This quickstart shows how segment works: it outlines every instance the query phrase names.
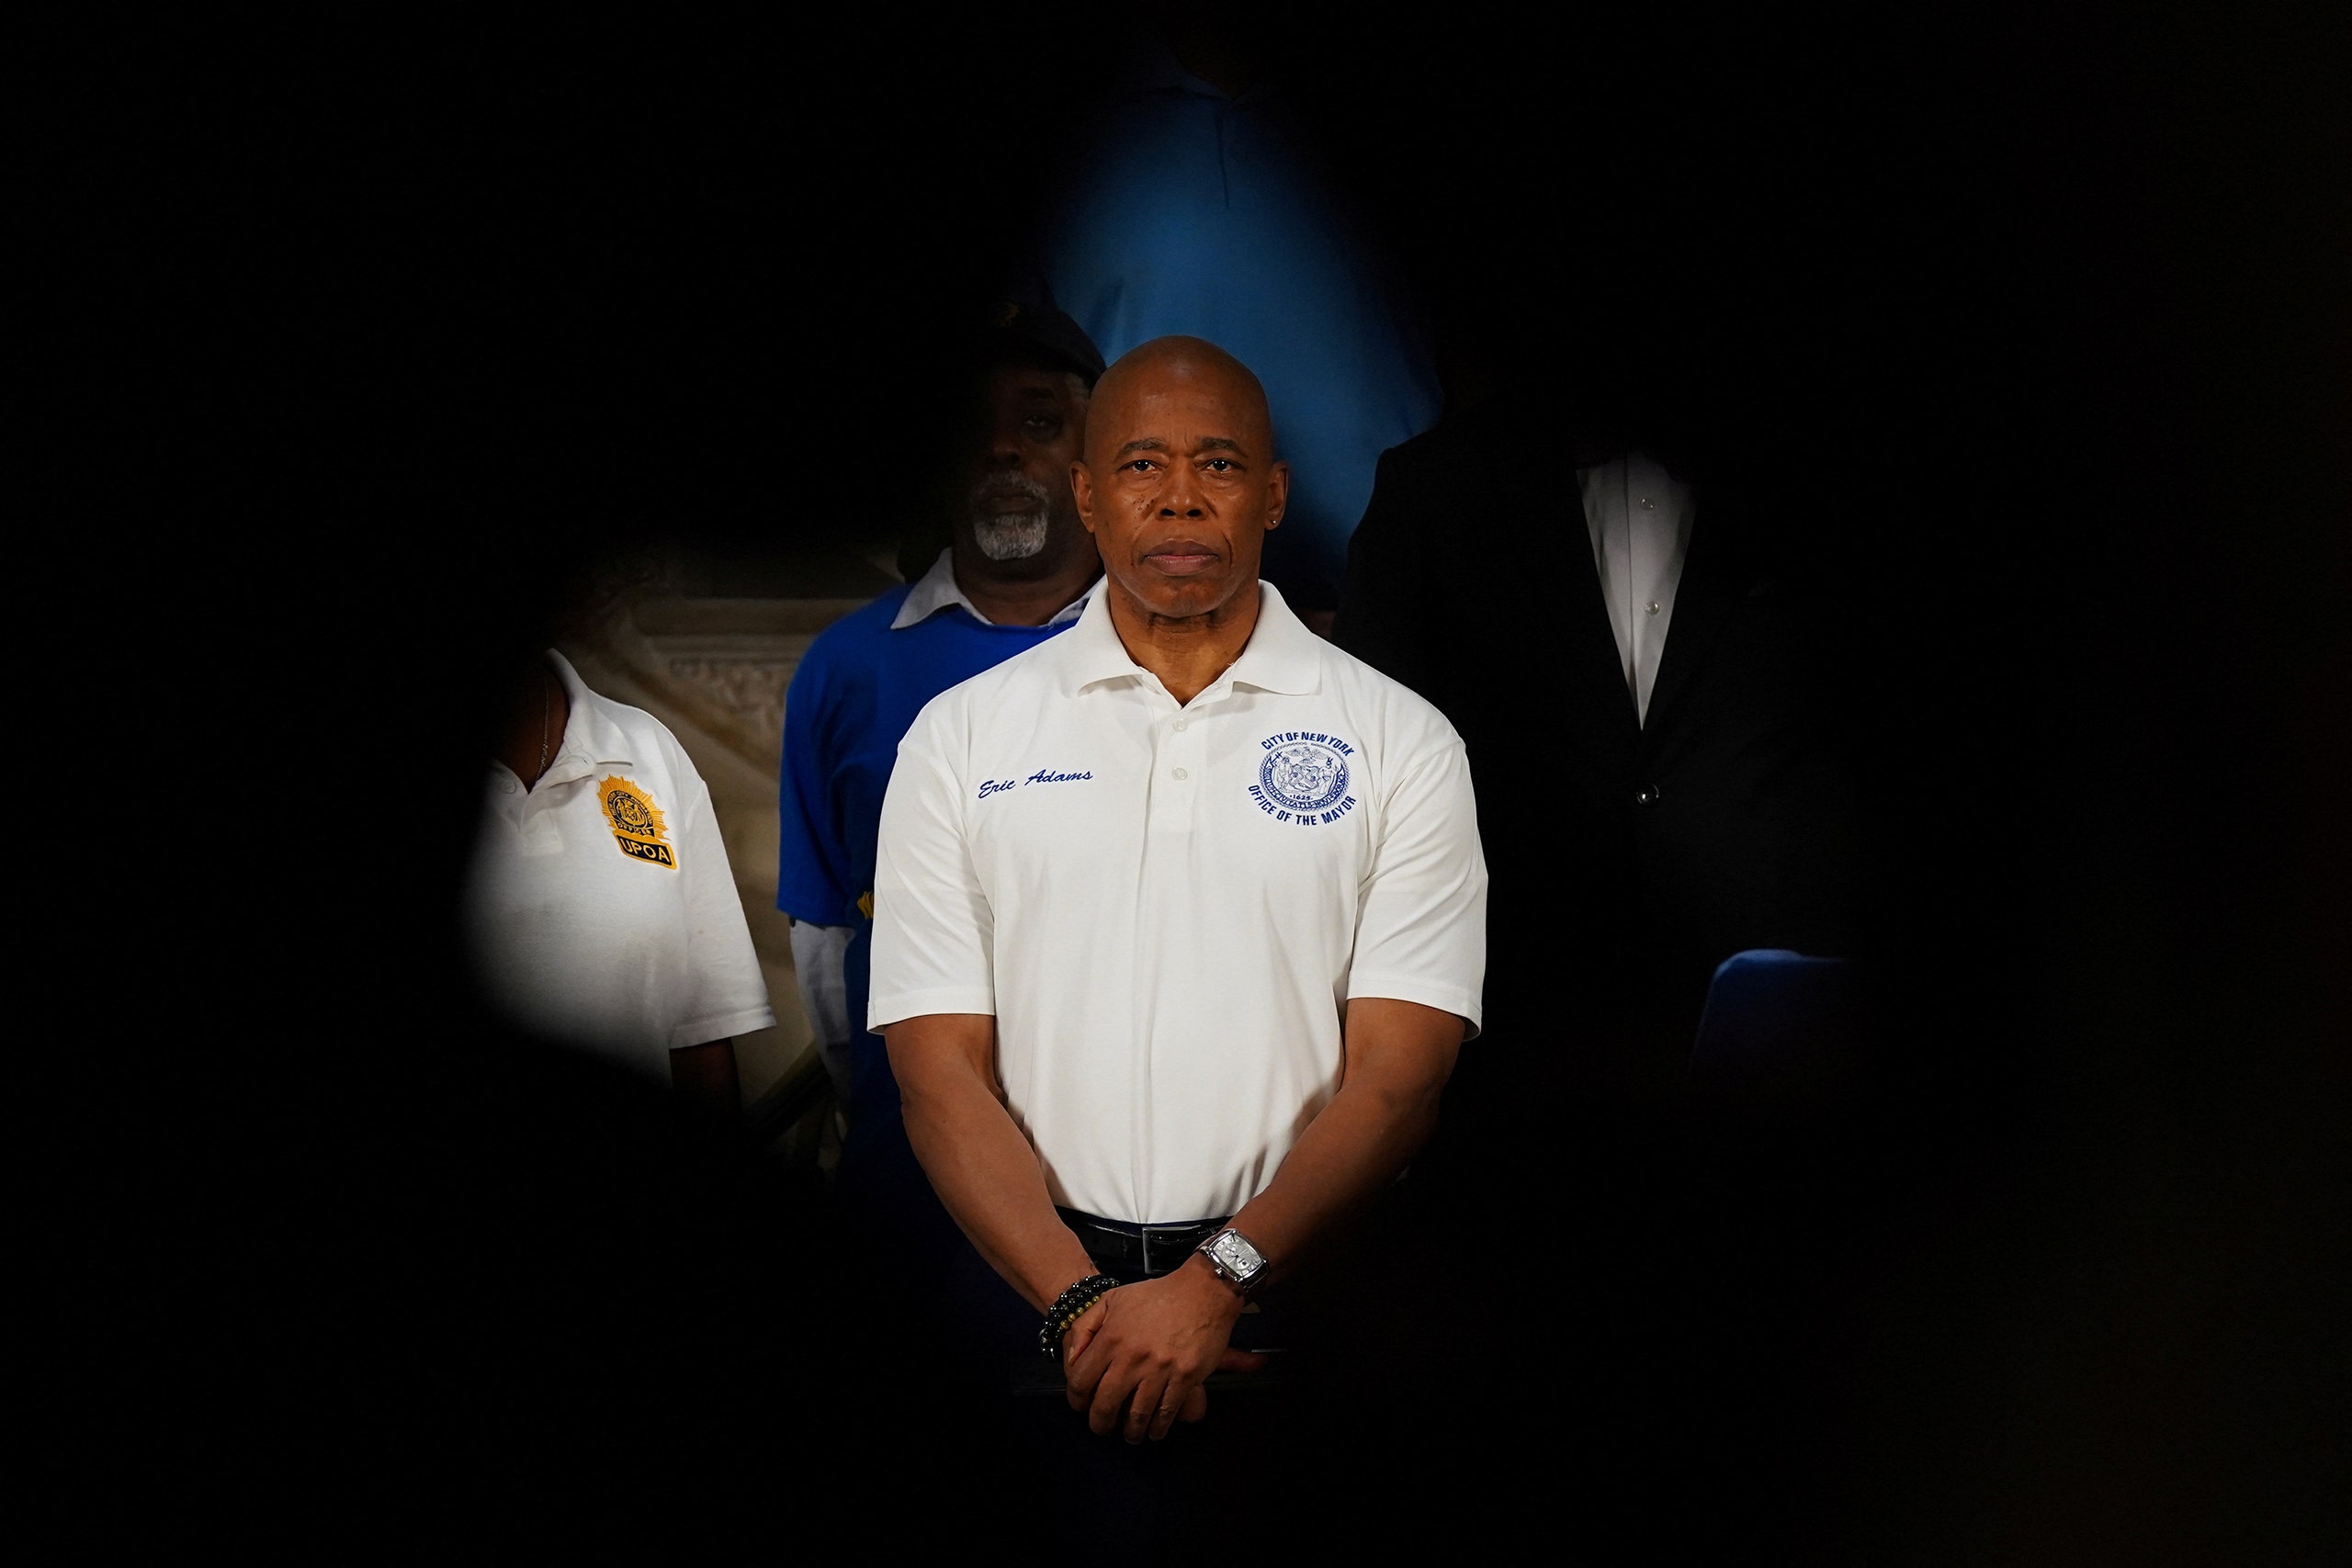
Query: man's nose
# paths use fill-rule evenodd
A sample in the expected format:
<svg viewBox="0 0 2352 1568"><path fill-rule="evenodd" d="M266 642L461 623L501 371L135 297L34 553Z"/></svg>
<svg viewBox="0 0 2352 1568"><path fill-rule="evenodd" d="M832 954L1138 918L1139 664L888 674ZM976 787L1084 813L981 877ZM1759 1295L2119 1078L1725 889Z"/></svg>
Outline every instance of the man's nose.
<svg viewBox="0 0 2352 1568"><path fill-rule="evenodd" d="M990 471L1014 470L1022 468L1023 453L1017 434L1008 430L1000 429L992 433L985 444L982 455L982 467Z"/></svg>
<svg viewBox="0 0 2352 1568"><path fill-rule="evenodd" d="M1181 464L1172 468L1166 488L1162 491L1159 515L1165 517L1198 518L1204 515L1193 475L1188 468Z"/></svg>

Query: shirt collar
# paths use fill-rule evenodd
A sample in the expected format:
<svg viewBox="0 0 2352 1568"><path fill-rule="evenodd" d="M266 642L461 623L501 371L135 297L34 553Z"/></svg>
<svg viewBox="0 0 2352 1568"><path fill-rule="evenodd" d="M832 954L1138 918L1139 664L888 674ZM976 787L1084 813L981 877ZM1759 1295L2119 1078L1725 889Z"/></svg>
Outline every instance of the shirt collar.
<svg viewBox="0 0 2352 1568"><path fill-rule="evenodd" d="M606 711L605 700L586 686L570 661L560 652L549 649L547 655L567 694L570 712L560 745L547 770L547 780L559 783L607 766L628 767L637 761L625 732Z"/></svg>
<svg viewBox="0 0 2352 1568"><path fill-rule="evenodd" d="M944 548L925 574L913 584L888 628L894 632L919 624L944 608L959 607L982 625L994 625L973 605L955 579L951 548ZM1043 624L1049 628L1078 619L1092 593L1091 586Z"/></svg>
<svg viewBox="0 0 2352 1568"><path fill-rule="evenodd" d="M1289 609L1274 585L1261 580L1258 618L1239 658L1193 700L1218 696L1234 685L1244 685L1287 694L1308 694L1319 690L1324 644ZM1093 594L1072 630L1061 639L1065 690L1074 696L1086 686L1107 680L1141 676L1146 673L1128 653L1110 618L1107 592Z"/></svg>

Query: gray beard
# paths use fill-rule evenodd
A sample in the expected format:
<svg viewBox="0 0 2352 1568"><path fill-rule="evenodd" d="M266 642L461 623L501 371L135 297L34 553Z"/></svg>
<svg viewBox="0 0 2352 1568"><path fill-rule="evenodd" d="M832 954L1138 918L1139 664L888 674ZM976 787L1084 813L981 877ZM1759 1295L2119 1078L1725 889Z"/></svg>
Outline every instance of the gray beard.
<svg viewBox="0 0 2352 1568"><path fill-rule="evenodd" d="M1023 476L1010 476L986 480L973 489L967 502L978 548L984 557L994 561L1010 561L1034 557L1045 548L1051 525L1050 498L1043 488ZM1009 491L1018 491L1035 502L1033 511L1001 514L989 509L989 502Z"/></svg>

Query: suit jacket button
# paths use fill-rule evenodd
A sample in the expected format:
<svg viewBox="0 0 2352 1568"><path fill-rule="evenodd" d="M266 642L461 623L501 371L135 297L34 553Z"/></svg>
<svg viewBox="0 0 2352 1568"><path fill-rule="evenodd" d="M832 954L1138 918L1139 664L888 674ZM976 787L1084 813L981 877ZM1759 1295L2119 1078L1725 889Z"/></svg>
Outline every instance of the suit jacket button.
<svg viewBox="0 0 2352 1568"><path fill-rule="evenodd" d="M1643 786L1636 794L1635 800L1638 805L1645 807L1656 806L1660 798L1660 790L1654 784Z"/></svg>

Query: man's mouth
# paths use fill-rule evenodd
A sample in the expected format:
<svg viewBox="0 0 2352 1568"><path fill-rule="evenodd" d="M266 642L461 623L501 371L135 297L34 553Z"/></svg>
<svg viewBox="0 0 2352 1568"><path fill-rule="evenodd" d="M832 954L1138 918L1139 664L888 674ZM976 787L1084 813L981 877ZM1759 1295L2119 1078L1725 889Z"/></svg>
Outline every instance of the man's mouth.
<svg viewBox="0 0 2352 1568"><path fill-rule="evenodd" d="M1205 545L1191 540L1171 540L1155 547L1145 554L1144 559L1161 572L1177 576L1196 574L1216 564L1220 557Z"/></svg>

